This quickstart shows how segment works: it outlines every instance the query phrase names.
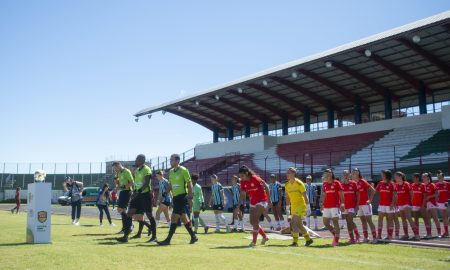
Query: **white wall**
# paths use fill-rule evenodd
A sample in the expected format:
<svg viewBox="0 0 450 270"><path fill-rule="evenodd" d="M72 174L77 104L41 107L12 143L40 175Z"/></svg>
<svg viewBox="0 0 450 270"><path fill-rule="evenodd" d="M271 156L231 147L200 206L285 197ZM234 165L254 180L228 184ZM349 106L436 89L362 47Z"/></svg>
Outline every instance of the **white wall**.
<svg viewBox="0 0 450 270"><path fill-rule="evenodd" d="M442 113L441 111L442 117L442 125L443 129L450 129L450 105L447 105L442 107Z"/></svg>

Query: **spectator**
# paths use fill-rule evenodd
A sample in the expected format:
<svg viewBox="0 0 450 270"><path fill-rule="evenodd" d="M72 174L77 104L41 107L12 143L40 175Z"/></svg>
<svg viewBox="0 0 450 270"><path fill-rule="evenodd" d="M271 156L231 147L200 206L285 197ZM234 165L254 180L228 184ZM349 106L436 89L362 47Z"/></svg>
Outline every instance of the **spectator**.
<svg viewBox="0 0 450 270"><path fill-rule="evenodd" d="M103 226L103 213L104 211L106 215L109 222L110 226L116 226L112 222L108 207L108 203L111 199L111 194L109 191L109 187L107 183L105 183L103 187L99 191L97 198L97 202L96 203L100 213L99 214L100 226Z"/></svg>
<svg viewBox="0 0 450 270"><path fill-rule="evenodd" d="M69 196L71 201L72 211L72 224L78 226L79 226L79 221L81 213L82 194L83 184L82 182L74 181L70 176L66 176L65 181L63 184L64 192L70 191L69 192Z"/></svg>

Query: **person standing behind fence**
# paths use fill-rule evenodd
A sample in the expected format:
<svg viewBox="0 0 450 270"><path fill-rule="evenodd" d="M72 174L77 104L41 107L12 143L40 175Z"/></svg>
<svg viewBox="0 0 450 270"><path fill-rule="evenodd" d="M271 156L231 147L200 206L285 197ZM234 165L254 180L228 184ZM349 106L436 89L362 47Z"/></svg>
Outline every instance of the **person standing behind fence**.
<svg viewBox="0 0 450 270"><path fill-rule="evenodd" d="M20 208L20 192L21 188L19 187L16 188L15 197L15 201L16 205L12 210L11 208L11 213L14 213L14 210L16 210L16 213L17 215Z"/></svg>
<svg viewBox="0 0 450 270"><path fill-rule="evenodd" d="M108 204L111 199L111 194L109 191L109 187L107 183L105 183L103 187L100 189L98 194L96 203L99 210L99 214L100 226L103 226L103 213L104 211L106 215L110 226L115 226L112 222L109 210L108 208Z"/></svg>
<svg viewBox="0 0 450 270"><path fill-rule="evenodd" d="M64 192L65 192L69 191L69 195L71 199L72 213L71 211L72 220L72 224L78 226L79 224L79 220L81 215L82 195L83 184L82 182L74 181L70 176L66 176L63 184Z"/></svg>
<svg viewBox="0 0 450 270"><path fill-rule="evenodd" d="M269 180L270 181L269 186L270 194L272 202L272 210L277 226L276 230L281 230L282 222L285 222L284 221L281 209L283 194L282 187L280 183L277 179L275 174L271 174Z"/></svg>
<svg viewBox="0 0 450 270"><path fill-rule="evenodd" d="M308 199L310 207L310 210L306 217L307 227L310 228L310 217L313 216L314 226L314 230L318 230L317 210L316 212L317 205L317 201L318 197L317 187L313 185L312 184L312 177L313 176L309 175L306 178L306 192Z"/></svg>

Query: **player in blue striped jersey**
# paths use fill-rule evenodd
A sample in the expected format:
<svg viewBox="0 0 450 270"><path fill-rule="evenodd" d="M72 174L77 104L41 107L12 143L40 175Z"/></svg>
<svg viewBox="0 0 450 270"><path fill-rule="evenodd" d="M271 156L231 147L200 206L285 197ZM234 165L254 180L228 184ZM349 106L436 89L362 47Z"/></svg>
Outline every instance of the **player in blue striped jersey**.
<svg viewBox="0 0 450 270"><path fill-rule="evenodd" d="M230 233L230 228L228 224L227 223L225 216L223 215L225 204L225 200L224 191L222 186L219 181L219 179L217 175L213 174L211 177L212 184L211 189L210 206L213 208L216 220L216 228L215 232L220 232L220 226L221 220L226 226L226 231Z"/></svg>
<svg viewBox="0 0 450 270"><path fill-rule="evenodd" d="M242 232L244 231L244 223L243 219L244 211L244 206L242 202L240 205L238 205L240 197L240 180L238 176L234 175L232 178L232 188L233 210L233 223L234 227L232 231L237 233L239 225L240 227L239 231Z"/></svg>
<svg viewBox="0 0 450 270"><path fill-rule="evenodd" d="M156 212L156 222L158 223L160 219L160 214L163 213L165 217L168 224L170 224L170 221L169 210L172 200L171 192L170 189L170 185L167 179L164 178L164 172L160 169L156 174L156 176L159 182L158 208Z"/></svg>
<svg viewBox="0 0 450 270"><path fill-rule="evenodd" d="M272 174L269 179L270 183L269 186L270 194L272 202L272 210L277 226L276 230L281 230L282 224L284 221L281 208L282 207L282 203L283 193L282 186L274 174Z"/></svg>

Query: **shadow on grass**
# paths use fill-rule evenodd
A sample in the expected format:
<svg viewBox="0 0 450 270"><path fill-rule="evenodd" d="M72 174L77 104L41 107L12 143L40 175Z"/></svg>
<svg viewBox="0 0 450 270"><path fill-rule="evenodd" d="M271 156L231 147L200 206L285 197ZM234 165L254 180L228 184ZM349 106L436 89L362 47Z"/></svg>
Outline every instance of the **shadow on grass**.
<svg viewBox="0 0 450 270"><path fill-rule="evenodd" d="M80 225L80 227L98 227L98 225Z"/></svg>
<svg viewBox="0 0 450 270"><path fill-rule="evenodd" d="M109 245L107 246L114 245L118 245L125 244L127 243L123 243L115 241L111 241L109 242L99 242L98 245Z"/></svg>
<svg viewBox="0 0 450 270"><path fill-rule="evenodd" d="M71 236L101 236L112 235L108 233L104 233L102 234L75 234Z"/></svg>
<svg viewBox="0 0 450 270"><path fill-rule="evenodd" d="M94 241L107 241L110 240L108 241L114 240L115 242L118 237L105 237L107 238L94 239Z"/></svg>
<svg viewBox="0 0 450 270"><path fill-rule="evenodd" d="M213 247L209 249L231 249L229 250L238 249L248 249L252 248L247 245L242 245L244 246L223 246Z"/></svg>
<svg viewBox="0 0 450 270"><path fill-rule="evenodd" d="M30 245L31 245L30 243L22 242L20 243L6 243L0 244L0 247L15 246Z"/></svg>

